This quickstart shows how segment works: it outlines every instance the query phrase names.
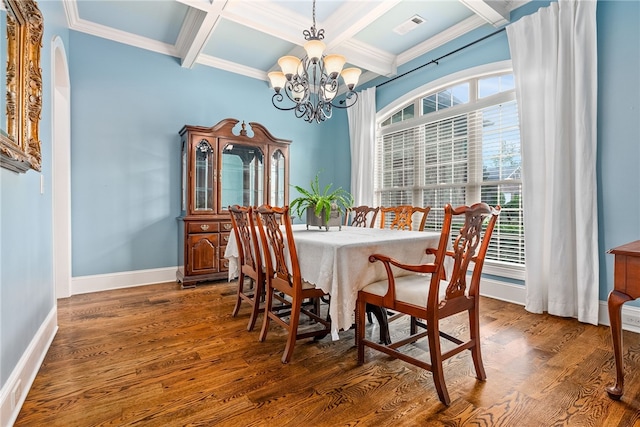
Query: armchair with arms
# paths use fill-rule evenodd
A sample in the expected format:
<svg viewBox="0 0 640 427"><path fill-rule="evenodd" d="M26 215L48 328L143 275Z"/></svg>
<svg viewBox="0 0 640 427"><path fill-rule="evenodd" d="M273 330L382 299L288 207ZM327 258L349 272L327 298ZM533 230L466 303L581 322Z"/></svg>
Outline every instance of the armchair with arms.
<svg viewBox="0 0 640 427"><path fill-rule="evenodd" d="M501 207L492 208L483 202L469 207L463 206L456 208L446 205L441 237L437 250L426 250L436 258L429 264L409 265L384 255L374 254L369 257L370 262L382 262L387 272L387 279L371 283L359 291L356 308L356 330L357 358L359 365L364 363L365 347L369 347L432 372L433 378L439 399L446 405L450 405L450 397L444 380L443 361L465 350L471 351L477 379L486 380L486 375L481 356L479 310L479 288L483 263L495 224ZM408 337L386 345L377 343L365 337L364 321L367 304L374 304L421 320L413 323ZM455 314L467 312L469 325L469 338L465 340L448 334L440 330L440 321ZM430 359L424 360L409 352L400 352L401 348L427 337ZM453 216L464 215L464 223L453 243L453 250L447 251ZM453 268L447 273L448 280L443 280L445 257L453 257ZM393 268L398 268L414 273L395 278ZM474 264L470 281L467 285L468 268L472 260ZM443 349L440 337L454 344ZM488 221L483 234L482 226L488 217ZM417 325L425 329L418 332Z"/></svg>

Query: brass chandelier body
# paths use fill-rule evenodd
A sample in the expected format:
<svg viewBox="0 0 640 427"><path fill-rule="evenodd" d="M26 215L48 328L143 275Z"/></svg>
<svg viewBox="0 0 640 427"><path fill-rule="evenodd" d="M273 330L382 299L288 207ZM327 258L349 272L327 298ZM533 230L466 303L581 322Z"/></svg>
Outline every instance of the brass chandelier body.
<svg viewBox="0 0 640 427"><path fill-rule="evenodd" d="M354 90L359 78L361 70L357 68L342 69L347 60L344 56L335 54L324 55L325 45L322 41L324 37L324 29L316 30L315 9L315 0L313 0L313 24L310 30L304 30L303 34L306 41L304 46L306 54L301 60L294 56L283 56L277 61L282 70L268 73L271 84L275 91L272 100L273 105L280 110L293 110L297 118L301 118L310 123L315 121L319 123L331 117L333 108L349 108L357 102L357 94ZM340 88L339 81L340 75L346 87L345 99L336 103L334 102Z"/></svg>

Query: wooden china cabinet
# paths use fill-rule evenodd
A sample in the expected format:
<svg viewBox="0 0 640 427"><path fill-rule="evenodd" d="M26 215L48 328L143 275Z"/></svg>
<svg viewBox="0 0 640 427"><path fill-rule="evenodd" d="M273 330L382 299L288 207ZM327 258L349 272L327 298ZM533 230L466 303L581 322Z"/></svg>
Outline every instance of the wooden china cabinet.
<svg viewBox="0 0 640 427"><path fill-rule="evenodd" d="M177 280L183 287L194 287L196 283L226 278L228 274L228 260L223 257L232 226L228 210L229 205L256 206L266 203L276 206L283 206L288 203L289 171L289 145L291 141L273 137L265 127L258 123L240 124L236 119L226 119L211 127L192 126L186 125L180 131L182 151L182 201L179 222L179 247Z"/></svg>

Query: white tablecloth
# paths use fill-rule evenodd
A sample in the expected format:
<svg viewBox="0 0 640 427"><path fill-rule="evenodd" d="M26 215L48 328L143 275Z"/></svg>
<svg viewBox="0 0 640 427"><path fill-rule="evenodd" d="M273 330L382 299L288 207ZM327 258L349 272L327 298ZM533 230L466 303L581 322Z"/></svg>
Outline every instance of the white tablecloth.
<svg viewBox="0 0 640 427"><path fill-rule="evenodd" d="M406 263L418 263L428 261L424 251L428 247L436 248L440 237L440 233L353 227L332 228L328 231L315 228L307 230L305 225L294 225L294 233L301 274L304 280L313 284L331 295L330 314L332 322L332 338L338 340L338 331L342 329L346 330L352 326L358 290L370 283L387 277L382 262L369 263L368 256L375 253L391 256ZM229 281L238 276L238 250L234 234L232 232L224 255L229 261Z"/></svg>

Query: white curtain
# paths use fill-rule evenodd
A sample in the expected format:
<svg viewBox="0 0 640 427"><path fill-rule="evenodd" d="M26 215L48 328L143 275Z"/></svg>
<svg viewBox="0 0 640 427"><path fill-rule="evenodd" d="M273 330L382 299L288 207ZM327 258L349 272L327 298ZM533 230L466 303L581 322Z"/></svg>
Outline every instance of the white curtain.
<svg viewBox="0 0 640 427"><path fill-rule="evenodd" d="M347 110L348 115L351 155L351 192L354 197L354 206L366 205L373 206L374 196L374 176L375 134L376 105L375 100L376 93L375 86L359 92L357 102Z"/></svg>
<svg viewBox="0 0 640 427"><path fill-rule="evenodd" d="M598 294L599 286L596 185L597 61L596 30L596 1L560 0L508 26L507 31L516 84L522 143L522 166L526 267L526 310L537 313L546 312L560 316L577 317L580 321L594 324L598 322Z"/></svg>

